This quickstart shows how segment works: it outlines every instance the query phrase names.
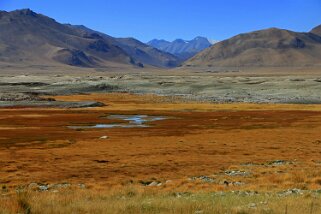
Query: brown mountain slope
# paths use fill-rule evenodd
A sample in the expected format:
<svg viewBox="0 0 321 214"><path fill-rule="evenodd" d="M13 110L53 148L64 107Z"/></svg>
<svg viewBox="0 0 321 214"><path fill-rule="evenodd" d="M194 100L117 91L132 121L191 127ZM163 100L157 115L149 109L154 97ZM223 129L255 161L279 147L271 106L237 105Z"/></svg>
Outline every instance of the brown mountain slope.
<svg viewBox="0 0 321 214"><path fill-rule="evenodd" d="M143 43L133 38L116 38L117 42L119 43L119 47L120 47L136 60L140 62L158 67L175 67L179 65L181 61L175 56L169 53L161 51L157 49Z"/></svg>
<svg viewBox="0 0 321 214"><path fill-rule="evenodd" d="M312 33L316 35L321 36L321 25L320 25L316 27L311 30L310 33Z"/></svg>
<svg viewBox="0 0 321 214"><path fill-rule="evenodd" d="M76 26L61 24L50 18L27 9L23 9L10 12L0 11L0 64L29 65L55 65L59 64L82 67L95 67L118 66L143 67L147 65L158 67L174 67L180 63L178 59L170 54L159 51L136 40L132 39L117 39L102 33L97 32L83 26Z"/></svg>
<svg viewBox="0 0 321 214"><path fill-rule="evenodd" d="M0 12L0 62L34 64L48 64L61 63L74 66L91 67L99 67L107 65L109 62L127 64L133 64L133 61L127 53L117 46L113 44L113 41L105 38L96 37L93 35L85 35L78 30L70 28L64 25L58 23L54 20L40 14L35 13L28 9L9 12Z"/></svg>
<svg viewBox="0 0 321 214"><path fill-rule="evenodd" d="M277 67L306 66L321 65L321 37L311 33L300 33L274 28L242 34L236 36L224 41L218 43L198 54L196 56L184 63L184 66L234 67L266 67L270 66Z"/></svg>
<svg viewBox="0 0 321 214"><path fill-rule="evenodd" d="M113 40L113 44L120 47L122 49L136 61L140 66L147 65L151 65L157 67L175 67L182 62L175 56L169 53L161 51L157 49L143 43L133 38L114 38L101 32L95 31L91 29L81 25L68 25L69 27L74 28L80 30L85 34L95 34L104 38Z"/></svg>

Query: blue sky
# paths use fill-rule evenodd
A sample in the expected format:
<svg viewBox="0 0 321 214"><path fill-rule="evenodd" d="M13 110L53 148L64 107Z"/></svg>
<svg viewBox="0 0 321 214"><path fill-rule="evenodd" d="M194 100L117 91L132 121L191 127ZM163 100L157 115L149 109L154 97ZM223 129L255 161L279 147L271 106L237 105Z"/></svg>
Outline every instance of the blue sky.
<svg viewBox="0 0 321 214"><path fill-rule="evenodd" d="M315 26L321 24L321 0L0 0L0 9L9 11L24 8L28 8L51 17L62 23L81 24L116 37L134 37L145 42L154 38L172 40L178 38L191 39L197 36L205 36L211 39L222 40L243 32L272 27L284 28L296 31L308 31Z"/></svg>

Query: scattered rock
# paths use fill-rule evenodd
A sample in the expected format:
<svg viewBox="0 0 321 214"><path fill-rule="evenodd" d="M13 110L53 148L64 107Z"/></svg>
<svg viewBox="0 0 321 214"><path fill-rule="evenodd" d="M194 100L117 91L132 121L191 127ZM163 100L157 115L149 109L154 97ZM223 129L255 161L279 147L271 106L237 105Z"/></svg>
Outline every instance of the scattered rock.
<svg viewBox="0 0 321 214"><path fill-rule="evenodd" d="M0 93L0 101L14 102L19 101L55 101L55 99L51 98L44 98L39 96L38 94L34 93ZM0 84L3 85L3 83Z"/></svg>
<svg viewBox="0 0 321 214"><path fill-rule="evenodd" d="M228 170L230 171L225 171L224 173L229 176L246 176L250 174L251 173L243 171L235 170Z"/></svg>
<svg viewBox="0 0 321 214"><path fill-rule="evenodd" d="M101 139L108 139L110 137L106 136L102 136L102 137L99 138Z"/></svg>
<svg viewBox="0 0 321 214"><path fill-rule="evenodd" d="M210 183L214 183L215 180L213 178L206 176L200 176L196 177L193 177L189 179L193 181L197 180L201 180L203 182Z"/></svg>
<svg viewBox="0 0 321 214"><path fill-rule="evenodd" d="M296 195L300 194L301 196L304 192L304 190L293 188L295 189L291 189L279 192L278 194L277 192L278 196L284 197L285 196L294 195L294 194Z"/></svg>
<svg viewBox="0 0 321 214"><path fill-rule="evenodd" d="M93 86L94 91L95 90L104 91L114 91L119 89L120 88L116 85L112 85L105 83L100 83L100 84Z"/></svg>
<svg viewBox="0 0 321 214"><path fill-rule="evenodd" d="M247 206L252 209L258 208L257 207L257 205L255 203L251 203Z"/></svg>
<svg viewBox="0 0 321 214"><path fill-rule="evenodd" d="M48 191L49 187L50 186L46 184L30 183L28 186L29 189L37 191Z"/></svg>
<svg viewBox="0 0 321 214"><path fill-rule="evenodd" d="M258 195L260 194L256 191L235 191L234 193L241 196L251 196Z"/></svg>
<svg viewBox="0 0 321 214"><path fill-rule="evenodd" d="M146 181L140 180L139 183L145 186L147 186L151 184L153 182L151 181Z"/></svg>
<svg viewBox="0 0 321 214"><path fill-rule="evenodd" d="M28 186L29 189L33 189L38 188L38 184L36 183L30 183Z"/></svg>
<svg viewBox="0 0 321 214"><path fill-rule="evenodd" d="M224 180L224 181L219 183L219 184L227 186L240 186L244 185L244 183L239 181L230 181Z"/></svg>
<svg viewBox="0 0 321 214"><path fill-rule="evenodd" d="M151 182L148 186L153 187L157 186L161 186L162 184L162 183L155 181Z"/></svg>
<svg viewBox="0 0 321 214"><path fill-rule="evenodd" d="M86 185L84 184L78 184L79 188L84 189L86 189Z"/></svg>
<svg viewBox="0 0 321 214"><path fill-rule="evenodd" d="M265 205L269 204L268 203L267 201L261 201L260 204Z"/></svg>
<svg viewBox="0 0 321 214"><path fill-rule="evenodd" d="M292 164L292 162L291 161L279 160L273 160L275 161L271 161L266 164L269 165L276 166L281 165Z"/></svg>
<svg viewBox="0 0 321 214"><path fill-rule="evenodd" d="M145 186L155 187L156 186L160 186L163 184L161 182L157 181L142 181L142 180L138 182Z"/></svg>
<svg viewBox="0 0 321 214"><path fill-rule="evenodd" d="M188 197L192 195L190 192L176 192L175 191L174 196L178 198L184 197Z"/></svg>
<svg viewBox="0 0 321 214"><path fill-rule="evenodd" d="M238 182L232 182L232 185L235 186L241 186L245 184L241 182L236 181Z"/></svg>
<svg viewBox="0 0 321 214"><path fill-rule="evenodd" d="M61 184L55 184L47 186L51 189L53 188L54 189L68 188L71 187L71 184L67 183L63 183Z"/></svg>
<svg viewBox="0 0 321 214"><path fill-rule="evenodd" d="M38 188L40 191L48 191L49 188L48 185L39 185Z"/></svg>
<svg viewBox="0 0 321 214"><path fill-rule="evenodd" d="M16 100L10 101L4 101L0 99L0 107L16 107L21 106L26 107L49 107L68 108L81 108L100 107L105 106L105 104L100 102L88 101L71 102L65 101L42 100L29 100L31 101L26 100L22 100L14 101Z"/></svg>
<svg viewBox="0 0 321 214"><path fill-rule="evenodd" d="M317 194L321 194L321 189L319 189L317 190L312 191Z"/></svg>
<svg viewBox="0 0 321 214"><path fill-rule="evenodd" d="M55 190L61 189L64 188L70 188L71 186L72 185L68 183L54 184L42 184L34 183L30 183L27 187L28 189L36 191L41 191L39 192L51 190L54 192L56 192Z"/></svg>

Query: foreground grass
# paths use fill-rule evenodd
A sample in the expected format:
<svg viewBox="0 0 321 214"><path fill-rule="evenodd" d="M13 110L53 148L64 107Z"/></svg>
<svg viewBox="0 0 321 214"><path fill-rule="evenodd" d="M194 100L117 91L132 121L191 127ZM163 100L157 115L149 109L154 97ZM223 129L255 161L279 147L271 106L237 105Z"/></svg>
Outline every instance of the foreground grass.
<svg viewBox="0 0 321 214"><path fill-rule="evenodd" d="M227 193L160 193L153 189L140 189L132 187L127 187L120 190L113 190L106 192L102 192L94 190L76 190L68 189L57 192L22 192L15 194L0 197L0 214L22 213L47 214L56 213L60 214L71 213L151 213L203 213L233 213L237 214L246 213L270 213L313 214L321 213L321 199L320 195L307 194L303 195L294 195L283 197L278 196L275 194L258 194L250 195L236 194L231 192Z"/></svg>

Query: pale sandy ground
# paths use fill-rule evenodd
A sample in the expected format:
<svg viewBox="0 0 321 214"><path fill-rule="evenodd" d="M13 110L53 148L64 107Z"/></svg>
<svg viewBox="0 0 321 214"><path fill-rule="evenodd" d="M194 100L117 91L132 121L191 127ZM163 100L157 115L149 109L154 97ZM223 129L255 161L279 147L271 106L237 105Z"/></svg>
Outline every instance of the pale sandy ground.
<svg viewBox="0 0 321 214"><path fill-rule="evenodd" d="M26 101L34 100L34 98L21 98L21 95L31 94L42 95L56 95L101 92L123 92L140 93L144 94L149 93L161 95L175 96L179 96L187 100L195 100L201 102L224 102L281 103L306 103L310 104L321 103L321 69L317 68L276 68L226 69L213 69L203 68L187 70L183 68L179 68L170 70L163 70L148 68L142 69L122 68L89 69L66 67L41 67L34 66L30 67L2 67L0 71L0 100L5 101L0 103L3 107L4 105L19 104L7 101L20 101L21 105L27 105Z"/></svg>

